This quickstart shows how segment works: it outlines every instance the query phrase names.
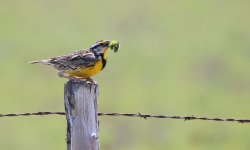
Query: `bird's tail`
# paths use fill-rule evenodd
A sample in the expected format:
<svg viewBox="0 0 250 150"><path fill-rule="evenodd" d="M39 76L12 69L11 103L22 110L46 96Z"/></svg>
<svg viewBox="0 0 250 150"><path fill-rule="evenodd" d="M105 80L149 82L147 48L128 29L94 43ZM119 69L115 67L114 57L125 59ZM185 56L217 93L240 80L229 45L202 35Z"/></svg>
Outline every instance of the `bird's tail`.
<svg viewBox="0 0 250 150"><path fill-rule="evenodd" d="M50 65L51 64L50 61L52 60L48 59L44 59L46 60L39 60L28 62L31 64L39 64Z"/></svg>

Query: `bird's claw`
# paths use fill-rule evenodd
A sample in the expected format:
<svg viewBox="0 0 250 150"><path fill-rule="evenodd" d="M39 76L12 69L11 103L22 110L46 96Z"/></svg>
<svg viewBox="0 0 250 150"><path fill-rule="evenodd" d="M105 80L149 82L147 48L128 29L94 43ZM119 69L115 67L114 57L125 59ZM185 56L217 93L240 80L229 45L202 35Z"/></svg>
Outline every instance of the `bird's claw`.
<svg viewBox="0 0 250 150"><path fill-rule="evenodd" d="M98 83L91 78L87 78L85 81L85 82L89 82L95 85L100 85Z"/></svg>
<svg viewBox="0 0 250 150"><path fill-rule="evenodd" d="M58 73L59 77L63 78L67 78L67 79L80 82L89 83L96 85L100 85L98 83L91 78L85 78L70 76L68 76L61 72Z"/></svg>

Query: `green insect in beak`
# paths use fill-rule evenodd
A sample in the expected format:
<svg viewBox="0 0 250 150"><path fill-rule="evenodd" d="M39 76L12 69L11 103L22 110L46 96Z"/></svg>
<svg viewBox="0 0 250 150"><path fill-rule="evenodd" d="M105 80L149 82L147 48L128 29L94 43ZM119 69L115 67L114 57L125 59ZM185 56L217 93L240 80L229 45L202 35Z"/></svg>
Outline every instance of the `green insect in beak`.
<svg viewBox="0 0 250 150"><path fill-rule="evenodd" d="M117 52L119 48L119 46L120 46L118 41L112 40L109 45L110 49L113 50L115 51L113 52Z"/></svg>

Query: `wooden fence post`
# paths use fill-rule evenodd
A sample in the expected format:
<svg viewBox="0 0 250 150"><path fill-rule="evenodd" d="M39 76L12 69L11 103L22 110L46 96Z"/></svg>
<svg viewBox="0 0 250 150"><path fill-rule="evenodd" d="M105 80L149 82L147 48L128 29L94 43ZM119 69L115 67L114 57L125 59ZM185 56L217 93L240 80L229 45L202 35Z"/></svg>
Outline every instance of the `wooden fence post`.
<svg viewBox="0 0 250 150"><path fill-rule="evenodd" d="M97 109L97 105L99 90L98 85L76 81L69 80L65 85L64 90L64 101L66 114L67 124L67 150L100 150L99 137L99 131L97 113L98 113Z"/></svg>

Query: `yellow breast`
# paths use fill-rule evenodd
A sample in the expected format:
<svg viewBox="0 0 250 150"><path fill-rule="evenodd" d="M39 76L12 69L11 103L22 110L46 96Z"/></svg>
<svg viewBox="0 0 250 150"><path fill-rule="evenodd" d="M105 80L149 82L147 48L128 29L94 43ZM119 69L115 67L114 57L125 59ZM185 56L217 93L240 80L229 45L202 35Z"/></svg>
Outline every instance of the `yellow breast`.
<svg viewBox="0 0 250 150"><path fill-rule="evenodd" d="M70 72L66 72L66 74L69 74L67 75L77 77L84 78L88 78L96 74L102 70L102 67L103 65L101 60L99 60L95 65L95 66L87 68L80 68L76 70Z"/></svg>

